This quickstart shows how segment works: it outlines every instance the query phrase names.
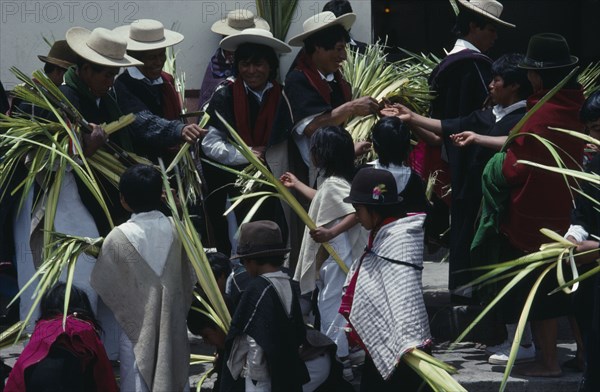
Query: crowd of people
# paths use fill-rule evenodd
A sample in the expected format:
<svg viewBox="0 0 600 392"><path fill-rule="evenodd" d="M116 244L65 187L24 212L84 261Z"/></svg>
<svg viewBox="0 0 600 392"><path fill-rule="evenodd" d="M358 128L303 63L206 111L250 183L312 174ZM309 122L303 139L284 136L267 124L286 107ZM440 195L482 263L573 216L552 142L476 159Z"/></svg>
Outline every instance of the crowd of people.
<svg viewBox="0 0 600 392"><path fill-rule="evenodd" d="M580 271L588 270L598 257L597 187L587 183L582 186L588 197L571 191L581 185L558 174L522 164L522 159L555 166L557 156L566 168L598 173L599 157L583 140L550 128L561 128L600 137L600 92L586 97L575 77L565 80L578 63L564 37L550 32L531 36L526 54L508 53L494 61L486 55L502 29L516 27L502 19L500 2L458 0L455 46L431 73L429 83L434 96L428 116L416 113L400 103L380 102L369 96L352 99L352 88L340 71L349 44L362 51L364 44L351 39L350 30L357 18L346 0L331 0L323 11L306 19L299 34L284 42L274 37L266 21L240 8L214 23L211 30L222 38L206 69L199 104L211 116L205 127L186 121L172 75L164 72L166 49L181 42L185 36L165 28L159 20L143 19L115 29L73 27L42 57L45 73L89 124L91 133L80 133L81 152L88 158L112 145L155 162L172 159L185 142L195 147L205 189L203 242L217 250L208 254L213 273L233 320L225 332L204 303L193 297L196 280L173 220L164 205L162 176L154 165L132 164L119 179L118 189L99 178L111 219L71 167L63 175L54 218L54 231L85 237L105 237L98 258L80 255L65 315L66 286L60 282L47 293L34 313L31 339L8 377L5 390L187 391L190 363L188 332L201 336L217 350L215 391L352 391L353 368L362 365L360 391L428 390L422 378L401 359L414 348L430 353L433 343L421 284L425 249L445 244L449 247L449 287L453 303L480 304L489 302L505 282L483 291L468 285L477 275L470 268L506 262L536 251L548 240L538 231L543 227L556 231L575 244ZM534 302L517 355L520 375L554 377L562 375L556 348L558 316L570 316L578 348L575 366L584 371L581 391L599 391L600 277L587 280L576 294L545 295L559 283L551 278L544 280ZM15 293L24 287L42 263L40 243L46 211L40 200L48 184L37 184L26 194L4 193L0 206L0 257L15 266L17 283L2 290ZM231 125L250 149L305 206L317 229L309 229L276 197L257 205L245 199L229 214L223 215L241 193L233 173L249 165L247 158L232 144L227 125ZM506 330L506 341L487 348L491 364L506 365L520 314L534 276L515 287L498 305L494 320ZM0 88L0 111L14 117L55 119L55 115L21 99L8 100ZM344 126L352 117L379 115L369 141L354 141ZM279 80L279 54L292 52L292 46L301 48L282 84ZM135 121L109 137L101 125L135 113ZM35 286L28 287L19 298L21 319L32 309ZM22 162L6 186L15 187L24 179L28 162ZM373 148L378 159L358 168L354 162ZM560 82L560 88L523 123L527 113ZM120 362L119 387L112 376L111 360ZM427 197L425 183L434 176L433 196ZM329 242L339 260L324 249ZM541 141L556 147L554 155Z"/></svg>

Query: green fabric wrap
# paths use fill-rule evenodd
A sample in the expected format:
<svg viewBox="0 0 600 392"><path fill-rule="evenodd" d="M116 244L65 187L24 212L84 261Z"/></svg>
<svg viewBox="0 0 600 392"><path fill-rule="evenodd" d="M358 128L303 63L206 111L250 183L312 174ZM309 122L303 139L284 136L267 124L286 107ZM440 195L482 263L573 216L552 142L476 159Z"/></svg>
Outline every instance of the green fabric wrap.
<svg viewBox="0 0 600 392"><path fill-rule="evenodd" d="M499 241L501 220L505 215L510 196L510 192L507 184L502 172L502 168L506 153L504 152L498 152L488 162L484 169L482 177L482 194L483 192L481 215L480 219L471 247L471 256L472 266L475 267L492 264L499 262L500 247L501 241Z"/></svg>

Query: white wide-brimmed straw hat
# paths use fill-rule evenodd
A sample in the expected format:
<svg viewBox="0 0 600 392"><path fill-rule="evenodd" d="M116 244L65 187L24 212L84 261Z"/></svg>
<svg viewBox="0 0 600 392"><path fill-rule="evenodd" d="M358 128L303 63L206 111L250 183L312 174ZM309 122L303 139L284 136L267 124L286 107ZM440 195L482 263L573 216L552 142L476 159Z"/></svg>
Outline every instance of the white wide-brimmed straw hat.
<svg viewBox="0 0 600 392"><path fill-rule="evenodd" d="M239 45L248 43L259 44L273 48L276 53L289 53L292 49L290 46L278 39L273 37L273 34L269 31L262 29L254 28L244 29L241 33L228 36L222 39L220 43L220 47L225 50L231 51L235 51Z"/></svg>
<svg viewBox="0 0 600 392"><path fill-rule="evenodd" d="M303 22L303 33L295 36L288 41L289 45L294 46L302 46L305 39L311 35L326 28L336 25L341 25L347 30L349 30L356 20L356 14L352 13L349 13L336 17L335 14L329 11L325 11L312 16Z"/></svg>
<svg viewBox="0 0 600 392"><path fill-rule="evenodd" d="M179 43L185 39L183 35L177 32L171 30L165 29L163 24L159 21L151 19L139 19L128 25L117 27L113 31L123 35L127 40L127 50L134 51L145 51L159 49L169 47Z"/></svg>
<svg viewBox="0 0 600 392"><path fill-rule="evenodd" d="M219 20L213 23L211 30L215 33L227 36L239 33L240 32L245 29L252 28L257 28L270 31L270 27L267 21L259 17L254 15L254 13L249 10L243 9L236 9L229 12L226 17Z"/></svg>
<svg viewBox="0 0 600 392"><path fill-rule="evenodd" d="M91 62L102 66L113 67L121 67L138 66L143 65L143 63L126 54L127 42L121 35L105 28L96 28L92 31L86 29L82 27L73 27L66 32L66 39L69 46L73 51L83 58Z"/></svg>
<svg viewBox="0 0 600 392"><path fill-rule="evenodd" d="M505 26L514 28L515 25L507 22L500 19L501 14L503 10L503 6L500 2L493 0L458 0L458 4L489 19L493 22Z"/></svg>

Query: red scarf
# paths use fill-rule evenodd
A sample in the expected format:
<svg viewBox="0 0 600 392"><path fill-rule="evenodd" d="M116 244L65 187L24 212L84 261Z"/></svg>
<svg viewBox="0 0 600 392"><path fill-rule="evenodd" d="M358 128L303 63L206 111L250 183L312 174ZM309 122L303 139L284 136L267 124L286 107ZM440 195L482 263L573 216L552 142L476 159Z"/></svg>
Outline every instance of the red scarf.
<svg viewBox="0 0 600 392"><path fill-rule="evenodd" d="M168 120L180 120L180 115L182 112L182 103L180 97L175 88L174 84L174 80L172 76L167 73L163 71L161 73L161 77L163 81L161 88L163 99L162 107L163 111L163 117Z"/></svg>
<svg viewBox="0 0 600 392"><path fill-rule="evenodd" d="M316 66L308 54L303 49L298 56L296 68L302 72L303 72L311 85L319 94L327 104L331 105L331 88L327 82L321 75L317 69ZM345 102L348 102L352 100L351 89L350 85L342 76L341 72L338 70L334 73L334 77L341 89Z"/></svg>
<svg viewBox="0 0 600 392"><path fill-rule="evenodd" d="M6 392L25 391L25 370L29 367L42 361L48 354L52 346L56 342L79 358L83 368L93 367L94 381L98 391L117 392L118 388L105 350L92 324L86 321L71 316L67 316L65 328L62 327L62 314L54 319L38 321L29 343L22 352L9 376L5 389Z"/></svg>
<svg viewBox="0 0 600 392"><path fill-rule="evenodd" d="M277 109L282 93L281 85L275 81L272 81L273 87L266 93L266 97L260 105L259 113L253 128L250 122L250 115L248 98L246 88L241 78L236 78L233 87L233 99L234 113L236 124L236 130L248 146L267 146L270 138Z"/></svg>

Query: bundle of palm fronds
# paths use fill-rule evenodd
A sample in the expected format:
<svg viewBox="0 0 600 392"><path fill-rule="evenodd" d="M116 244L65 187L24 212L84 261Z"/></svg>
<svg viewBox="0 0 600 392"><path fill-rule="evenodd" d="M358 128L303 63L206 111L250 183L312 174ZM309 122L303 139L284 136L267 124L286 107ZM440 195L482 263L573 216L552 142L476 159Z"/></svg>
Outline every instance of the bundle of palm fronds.
<svg viewBox="0 0 600 392"><path fill-rule="evenodd" d="M136 162L145 163L149 161L125 152L114 150L120 154L118 158L112 154L102 153L89 159L85 157L80 140L81 133L86 122L50 79L41 71L35 71L32 79L15 68L10 69L24 84L15 88L16 97L32 104L39 108L48 112L55 120L24 116L14 117L0 116L0 152L3 158L0 173L0 188L4 190L0 197L4 196L6 192L16 193L21 192L21 204L36 180L40 183L44 197L39 199L45 201L44 238L45 249L49 243L49 234L53 229L54 219L58 197L65 171L70 167L95 198L112 224L110 215L95 173L103 174L116 186L118 182L117 174L124 170L124 166L120 159L126 158L126 162ZM134 121L135 117L130 115L110 124L103 124L105 131L110 135ZM15 173L24 164L26 168L26 178L12 189L7 188Z"/></svg>
<svg viewBox="0 0 600 392"><path fill-rule="evenodd" d="M368 46L364 54L354 50L348 50L347 59L342 68L343 76L352 86L352 98L354 99L364 96L370 96L380 102L385 100L402 103L417 113L424 114L428 111L429 103L433 98L429 90L427 76L440 60L432 56L418 55L404 50L408 58L392 63L387 62L386 44L379 42ZM364 117L351 119L346 126L355 141L370 140L371 129L378 119L377 115L369 115Z"/></svg>

